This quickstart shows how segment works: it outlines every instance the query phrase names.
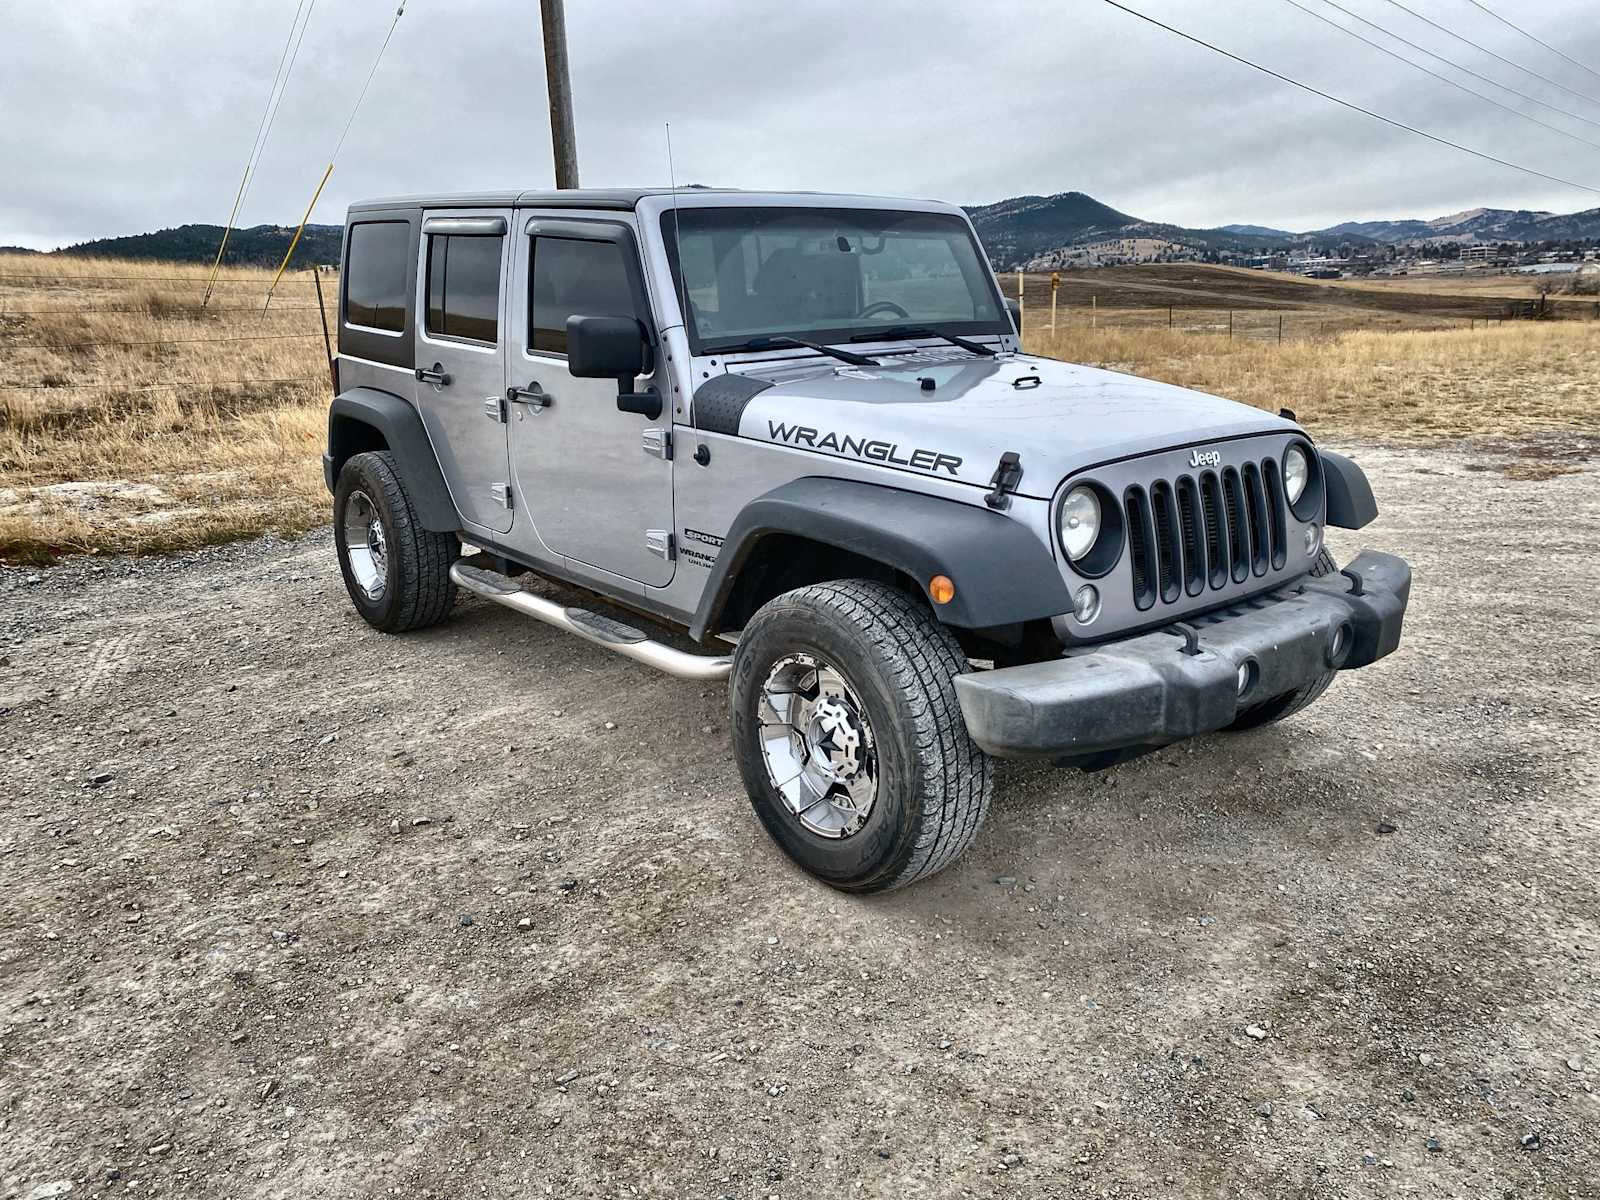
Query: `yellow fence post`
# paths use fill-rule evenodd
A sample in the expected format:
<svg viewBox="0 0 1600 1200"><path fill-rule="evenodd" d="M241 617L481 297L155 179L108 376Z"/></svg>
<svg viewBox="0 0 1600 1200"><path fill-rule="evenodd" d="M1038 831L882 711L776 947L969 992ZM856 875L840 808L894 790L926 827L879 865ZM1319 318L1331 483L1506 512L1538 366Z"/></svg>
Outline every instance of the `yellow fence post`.
<svg viewBox="0 0 1600 1200"><path fill-rule="evenodd" d="M1056 332L1057 302L1057 295L1060 285L1061 279L1059 271L1053 271L1051 275L1051 317L1050 328L1052 335Z"/></svg>

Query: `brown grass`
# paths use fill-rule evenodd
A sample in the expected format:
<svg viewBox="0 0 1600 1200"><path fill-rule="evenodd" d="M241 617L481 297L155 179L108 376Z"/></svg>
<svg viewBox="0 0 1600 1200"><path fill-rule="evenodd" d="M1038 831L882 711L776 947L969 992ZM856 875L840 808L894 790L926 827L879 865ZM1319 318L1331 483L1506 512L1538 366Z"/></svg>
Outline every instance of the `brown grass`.
<svg viewBox="0 0 1600 1200"><path fill-rule="evenodd" d="M1313 432L1344 434L1403 442L1452 440L1465 437L1519 439L1574 432L1600 433L1600 328L1586 322L1518 322L1468 329L1396 332L1350 331L1326 337L1275 342L1149 329L1071 327L1051 338L1046 330L1028 335L1028 348L1049 356L1108 367L1237 399L1270 410L1289 406Z"/></svg>
<svg viewBox="0 0 1600 1200"><path fill-rule="evenodd" d="M206 266L0 255L0 561L45 562L63 553L160 551L316 526L329 518L319 467L329 389L314 290L303 273L283 288L267 315L259 311L271 272L230 268L208 310L197 312ZM1412 442L1469 437L1545 446L1515 467L1533 473L1570 470L1585 454L1564 458L1547 447L1600 432L1600 322L1523 322L1423 330L1405 315L1347 307L1279 307L1247 276L1251 291L1235 316L1235 338L1227 338L1226 310L1179 305L1169 332L1164 308L1099 309L1095 316L1064 308L1054 337L1041 327L1049 312L1030 295L1028 349L1063 359L1102 365L1239 399L1269 410L1290 406L1314 432ZM1213 272L1200 299L1228 304L1227 273ZM128 488L33 491L82 481L148 485ZM1278 316L1285 316L1285 342L1276 342Z"/></svg>
<svg viewBox="0 0 1600 1200"><path fill-rule="evenodd" d="M180 549L264 532L302 530L326 520L327 500L320 479L320 453L329 388L314 291L305 273L286 278L266 315L260 312L272 272L256 269L227 269L207 309L197 309L209 268L181 264L0 254L0 560L40 562L62 553ZM160 494L143 499L102 500L31 491L64 482L127 480L156 484Z"/></svg>

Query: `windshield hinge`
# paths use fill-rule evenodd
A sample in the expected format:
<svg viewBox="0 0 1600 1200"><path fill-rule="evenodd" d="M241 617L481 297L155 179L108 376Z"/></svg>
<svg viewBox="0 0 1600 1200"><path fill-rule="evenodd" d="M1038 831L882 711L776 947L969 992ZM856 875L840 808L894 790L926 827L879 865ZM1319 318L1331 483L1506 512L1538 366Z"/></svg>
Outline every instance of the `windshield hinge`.
<svg viewBox="0 0 1600 1200"><path fill-rule="evenodd" d="M1002 454L990 482L992 490L985 495L985 504L994 509L1005 509L1010 503L1008 494L1019 484L1023 474L1018 453L1013 451L1007 451Z"/></svg>
<svg viewBox="0 0 1600 1200"><path fill-rule="evenodd" d="M642 434L642 449L649 455L671 461L673 454L671 430L658 428L644 430Z"/></svg>

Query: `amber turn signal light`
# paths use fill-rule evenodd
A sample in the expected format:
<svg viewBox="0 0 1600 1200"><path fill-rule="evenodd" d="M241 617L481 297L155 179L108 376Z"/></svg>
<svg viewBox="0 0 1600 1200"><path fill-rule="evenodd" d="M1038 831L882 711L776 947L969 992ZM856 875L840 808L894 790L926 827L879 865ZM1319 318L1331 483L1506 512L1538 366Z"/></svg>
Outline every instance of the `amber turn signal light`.
<svg viewBox="0 0 1600 1200"><path fill-rule="evenodd" d="M941 605L948 604L955 596L955 586L952 580L941 573L931 578L928 585L929 594L935 603Z"/></svg>

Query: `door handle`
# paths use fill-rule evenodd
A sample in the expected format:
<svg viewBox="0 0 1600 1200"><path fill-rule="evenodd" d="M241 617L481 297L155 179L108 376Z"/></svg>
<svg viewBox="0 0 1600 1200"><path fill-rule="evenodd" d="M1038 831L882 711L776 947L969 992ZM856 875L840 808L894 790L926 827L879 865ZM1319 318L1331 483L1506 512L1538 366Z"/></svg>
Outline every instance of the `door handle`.
<svg viewBox="0 0 1600 1200"><path fill-rule="evenodd" d="M414 372L416 380L440 386L448 386L452 380L451 375L443 370L442 363L436 362L431 369L419 367Z"/></svg>
<svg viewBox="0 0 1600 1200"><path fill-rule="evenodd" d="M546 408L551 406L553 398L541 389L537 381L531 381L527 387L512 386L507 388L506 397L509 402L525 404L535 408Z"/></svg>

